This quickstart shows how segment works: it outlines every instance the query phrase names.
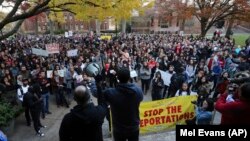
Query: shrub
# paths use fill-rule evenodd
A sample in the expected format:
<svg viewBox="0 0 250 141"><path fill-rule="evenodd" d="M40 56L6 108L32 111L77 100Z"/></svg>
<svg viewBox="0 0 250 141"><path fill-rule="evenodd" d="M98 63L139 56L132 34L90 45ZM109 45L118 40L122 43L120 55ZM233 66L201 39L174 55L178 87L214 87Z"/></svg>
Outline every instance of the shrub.
<svg viewBox="0 0 250 141"><path fill-rule="evenodd" d="M4 127L8 125L11 120L15 118L16 114L16 108L11 105L11 104L7 102L2 100L1 102L0 100L0 114L1 112L0 117L0 127Z"/></svg>

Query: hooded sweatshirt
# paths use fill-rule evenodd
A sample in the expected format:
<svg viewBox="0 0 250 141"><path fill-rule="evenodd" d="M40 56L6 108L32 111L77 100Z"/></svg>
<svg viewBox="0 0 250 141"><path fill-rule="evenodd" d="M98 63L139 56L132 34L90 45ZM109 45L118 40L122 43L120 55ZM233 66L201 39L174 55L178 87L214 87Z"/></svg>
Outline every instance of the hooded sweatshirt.
<svg viewBox="0 0 250 141"><path fill-rule="evenodd" d="M112 118L113 128L114 132L122 133L125 134L129 134L135 132L139 130L139 124L140 120L139 113L139 107L140 103L143 99L143 93L140 87L139 87L135 84L131 83L128 83L124 84L118 84L117 88L112 88L108 89L104 92L105 98L110 104L111 108Z"/></svg>
<svg viewBox="0 0 250 141"><path fill-rule="evenodd" d="M75 106L70 112L71 113L66 114L62 121L61 126L59 132L60 141L80 141L84 139L85 141L85 139L89 141L102 141L102 125L104 118L106 114L106 109L101 106L96 106L92 103L90 103L85 106L79 105Z"/></svg>

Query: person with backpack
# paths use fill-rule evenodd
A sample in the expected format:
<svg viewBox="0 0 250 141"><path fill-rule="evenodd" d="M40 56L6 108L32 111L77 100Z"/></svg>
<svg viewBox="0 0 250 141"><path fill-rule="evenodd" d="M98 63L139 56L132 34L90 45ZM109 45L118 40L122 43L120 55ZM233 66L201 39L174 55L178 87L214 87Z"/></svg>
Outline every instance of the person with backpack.
<svg viewBox="0 0 250 141"><path fill-rule="evenodd" d="M25 112L25 117L27 125L27 126L31 126L31 122L30 111L29 106L28 108L24 102L23 103L23 99L24 95L28 92L29 84L28 86L29 81L28 83L28 78L24 78L22 79L23 85L18 88L17 93L18 100L21 102Z"/></svg>

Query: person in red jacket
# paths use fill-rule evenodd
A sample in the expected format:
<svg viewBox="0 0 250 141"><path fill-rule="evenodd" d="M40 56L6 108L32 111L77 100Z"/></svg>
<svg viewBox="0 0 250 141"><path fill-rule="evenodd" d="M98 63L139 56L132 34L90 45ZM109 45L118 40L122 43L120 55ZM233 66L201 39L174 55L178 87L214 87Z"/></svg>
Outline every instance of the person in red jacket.
<svg viewBox="0 0 250 141"><path fill-rule="evenodd" d="M227 125L231 124L238 125L250 125L250 93L249 95L250 89L250 83L243 83L239 89L239 99L235 99L227 100L229 99L228 94L224 94L220 96L216 103L215 108L218 111L222 114L221 123L223 125Z"/></svg>

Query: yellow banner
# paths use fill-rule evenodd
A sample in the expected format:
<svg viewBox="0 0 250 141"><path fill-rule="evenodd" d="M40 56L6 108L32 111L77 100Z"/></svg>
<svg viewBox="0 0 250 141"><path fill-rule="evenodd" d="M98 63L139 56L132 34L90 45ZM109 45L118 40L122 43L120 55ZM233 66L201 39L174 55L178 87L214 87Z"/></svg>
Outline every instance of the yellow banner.
<svg viewBox="0 0 250 141"><path fill-rule="evenodd" d="M113 37L109 36L101 36L101 39L104 40L109 40Z"/></svg>
<svg viewBox="0 0 250 141"><path fill-rule="evenodd" d="M140 133L142 134L156 132L162 131L175 128L176 123L177 124L184 124L185 120L194 118L195 114L194 105L190 102L196 100L197 100L197 96L178 96L180 97L175 97L158 101L146 102L141 103L140 108Z"/></svg>

